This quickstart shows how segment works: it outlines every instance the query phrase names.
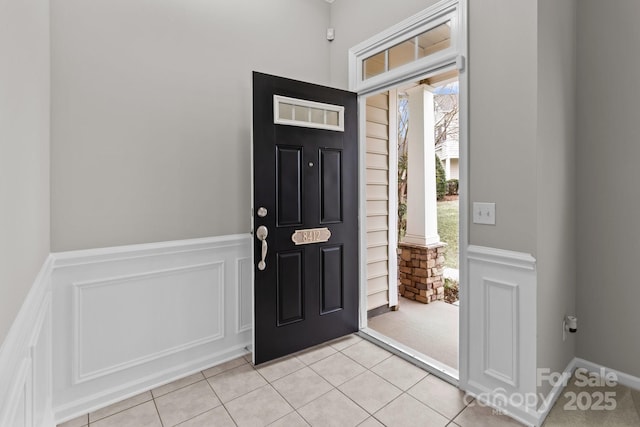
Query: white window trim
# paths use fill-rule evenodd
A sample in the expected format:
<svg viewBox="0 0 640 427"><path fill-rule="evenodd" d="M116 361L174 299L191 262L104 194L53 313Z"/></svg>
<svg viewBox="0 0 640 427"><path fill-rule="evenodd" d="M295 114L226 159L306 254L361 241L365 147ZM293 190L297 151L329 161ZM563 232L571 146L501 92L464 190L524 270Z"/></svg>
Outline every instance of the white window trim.
<svg viewBox="0 0 640 427"><path fill-rule="evenodd" d="M321 129L344 132L344 106L335 105L323 103L302 99L292 98L279 95L273 95L274 105L274 123L276 124ZM285 119L280 118L279 107L281 103L286 104L316 109L338 113L338 123L337 125L314 123L316 122ZM325 115L325 122L326 120L326 113Z"/></svg>
<svg viewBox="0 0 640 427"><path fill-rule="evenodd" d="M379 34L357 45L349 50L349 89L359 94L370 93L387 86L389 81L397 81L406 80L425 73L425 69L436 70L454 62L459 54L462 43L459 39L460 29L459 10L460 6L458 0L446 0L432 6ZM366 79L363 78L363 61L396 45L450 21L451 22L451 43L449 47L409 63Z"/></svg>

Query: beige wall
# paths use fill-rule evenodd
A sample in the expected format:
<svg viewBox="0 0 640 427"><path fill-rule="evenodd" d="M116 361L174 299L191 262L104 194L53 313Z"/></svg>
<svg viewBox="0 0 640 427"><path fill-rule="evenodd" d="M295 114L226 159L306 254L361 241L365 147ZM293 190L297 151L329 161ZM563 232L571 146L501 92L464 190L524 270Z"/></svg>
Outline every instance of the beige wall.
<svg viewBox="0 0 640 427"><path fill-rule="evenodd" d="M470 167L469 202L496 202L496 226L470 224L470 244L531 253L536 255L536 202L537 82L537 2L533 0L519 1L516 6L512 0L488 0L480 2L469 1L469 133Z"/></svg>
<svg viewBox="0 0 640 427"><path fill-rule="evenodd" d="M640 58L636 53L640 38L640 28L636 20L640 14L640 2L633 0L621 0L614 3L597 0L580 0L578 10L578 83L577 110L578 116L577 139L577 214L575 218L578 226L577 248L579 261L577 301L578 327L577 356L640 377L640 341L638 337L640 289L637 268L640 251L640 197L638 184L640 180L640 146L638 142L640 101Z"/></svg>
<svg viewBox="0 0 640 427"><path fill-rule="evenodd" d="M329 43L325 37L330 5L320 0L294 0L213 2L202 0L95 0L65 0L52 3L52 250L58 251L249 232L250 220L250 152L251 70L255 70L323 84L329 81Z"/></svg>
<svg viewBox="0 0 640 427"><path fill-rule="evenodd" d="M49 16L48 1L5 0L0 5L0 260L0 347L49 251Z"/></svg>
<svg viewBox="0 0 640 427"><path fill-rule="evenodd" d="M565 315L575 314L576 283L575 230L576 217L575 202L575 159L576 31L576 0L538 0L538 94L537 117L538 122L537 161L537 278L537 304L538 308L537 327L537 353L538 367L547 368L555 372L562 372L575 355L576 334L567 334L567 341L562 341L562 320ZM538 391L548 393L552 386L545 382Z"/></svg>

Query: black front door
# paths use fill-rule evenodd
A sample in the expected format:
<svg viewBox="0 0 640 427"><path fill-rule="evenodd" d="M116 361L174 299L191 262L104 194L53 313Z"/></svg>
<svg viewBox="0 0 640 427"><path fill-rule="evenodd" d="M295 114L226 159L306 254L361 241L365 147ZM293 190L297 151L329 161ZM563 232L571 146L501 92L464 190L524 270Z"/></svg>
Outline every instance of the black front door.
<svg viewBox="0 0 640 427"><path fill-rule="evenodd" d="M254 251L254 293L255 309L254 362L258 364L358 330L358 236L357 97L354 93L254 72L253 77Z"/></svg>

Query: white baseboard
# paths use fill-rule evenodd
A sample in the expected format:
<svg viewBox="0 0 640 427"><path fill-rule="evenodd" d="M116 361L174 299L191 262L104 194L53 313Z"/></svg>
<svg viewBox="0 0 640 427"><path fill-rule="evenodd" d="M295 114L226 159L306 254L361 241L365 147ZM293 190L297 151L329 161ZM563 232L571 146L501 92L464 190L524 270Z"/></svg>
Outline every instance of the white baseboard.
<svg viewBox="0 0 640 427"><path fill-rule="evenodd" d="M54 348L53 357L53 405L56 421L60 422L86 413L246 353L245 349L251 342L252 325L251 236L245 234L52 254L55 261L52 275L53 327Z"/></svg>
<svg viewBox="0 0 640 427"><path fill-rule="evenodd" d="M565 386L568 382L577 366L576 363L576 357L569 362L569 363L562 373L562 377L553 387L549 394L545 397L542 405L538 410L538 421L537 425L542 425L542 424L558 399L561 396Z"/></svg>
<svg viewBox="0 0 640 427"><path fill-rule="evenodd" d="M575 368L583 368L591 372L596 373L613 374L617 378L615 382L635 390L640 390L640 378L598 364L579 358L575 358Z"/></svg>
<svg viewBox="0 0 640 427"><path fill-rule="evenodd" d="M23 427L44 427L53 426L51 391L52 378L51 359L51 305L50 282L53 260L49 255L45 261L30 290L0 350L0 426Z"/></svg>
<svg viewBox="0 0 640 427"><path fill-rule="evenodd" d="M562 394L565 385L571 377L576 369L582 368L592 373L603 375L613 375L616 382L620 384L636 390L640 390L640 378L579 358L573 358L563 372L562 379L558 381L545 399L545 403L539 409L538 421L537 425L541 425L549 414L554 405Z"/></svg>
<svg viewBox="0 0 640 427"><path fill-rule="evenodd" d="M134 396L142 392L156 388L176 380L193 374L236 358L246 355L248 351L244 345L240 345L207 357L173 366L143 378L133 378L130 382L116 385L108 389L101 390L89 396L56 407L56 422L61 423L105 407Z"/></svg>

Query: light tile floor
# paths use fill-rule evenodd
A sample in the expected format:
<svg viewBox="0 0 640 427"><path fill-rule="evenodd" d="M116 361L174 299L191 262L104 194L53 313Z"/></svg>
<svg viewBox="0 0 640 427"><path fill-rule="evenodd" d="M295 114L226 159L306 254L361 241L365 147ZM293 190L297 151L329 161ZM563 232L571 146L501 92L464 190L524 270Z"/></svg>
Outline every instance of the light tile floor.
<svg viewBox="0 0 640 427"><path fill-rule="evenodd" d="M59 427L113 427L230 426L339 426L478 426L475 419L487 418L492 426L520 426L507 417L493 415L485 408L464 404L462 391L355 335L351 335L254 368L245 356L157 388L121 402L64 423Z"/></svg>
<svg viewBox="0 0 640 427"><path fill-rule="evenodd" d="M102 409L63 423L59 427L169 427L178 425L182 427L271 426L293 427L300 426L365 426L413 427L418 426L484 427L522 426L510 418L495 414L491 409L477 404L455 387L355 335L351 335L258 367L253 367L245 356L186 377ZM563 410L567 399L560 399L547 419L545 426L640 426L640 393L618 386L617 393L618 410L607 413Z"/></svg>

